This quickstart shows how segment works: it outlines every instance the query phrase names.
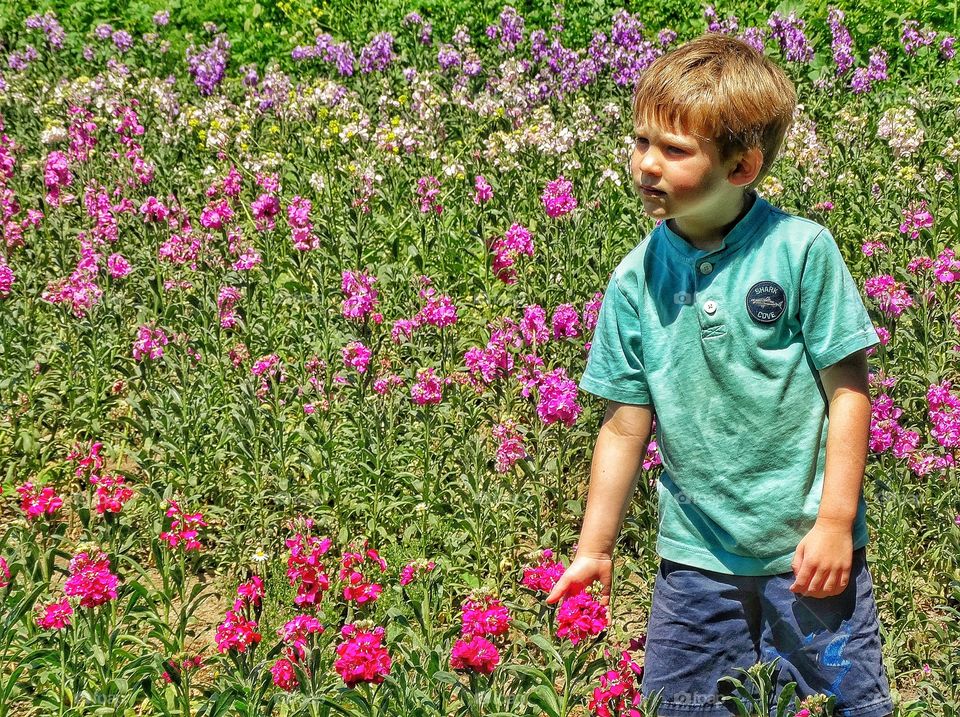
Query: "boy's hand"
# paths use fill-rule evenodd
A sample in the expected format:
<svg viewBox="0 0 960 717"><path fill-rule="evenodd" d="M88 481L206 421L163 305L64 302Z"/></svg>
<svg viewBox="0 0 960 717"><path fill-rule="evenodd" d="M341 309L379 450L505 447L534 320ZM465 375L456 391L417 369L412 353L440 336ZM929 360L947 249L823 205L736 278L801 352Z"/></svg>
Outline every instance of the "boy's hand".
<svg viewBox="0 0 960 717"><path fill-rule="evenodd" d="M596 558L578 555L556 583L553 589L547 597L546 602L551 605L562 598L571 597L580 592L598 579L602 585L600 604L609 605L612 576L612 559Z"/></svg>
<svg viewBox="0 0 960 717"><path fill-rule="evenodd" d="M847 524L833 524L828 521L818 519L814 526L799 543L791 566L797 578L789 590L808 597L824 598L840 594L847 586L852 565L853 545L852 528Z"/></svg>

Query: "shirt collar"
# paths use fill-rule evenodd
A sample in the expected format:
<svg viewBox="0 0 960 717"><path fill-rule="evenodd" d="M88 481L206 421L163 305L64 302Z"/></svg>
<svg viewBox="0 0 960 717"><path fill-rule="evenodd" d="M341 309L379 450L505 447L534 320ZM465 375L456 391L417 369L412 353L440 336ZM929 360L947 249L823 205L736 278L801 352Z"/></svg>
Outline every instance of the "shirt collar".
<svg viewBox="0 0 960 717"><path fill-rule="evenodd" d="M657 229L663 232L670 246L685 259L692 261L710 255L724 256L733 252L747 241L755 234L767 212L769 205L754 189L750 191L756 196L753 205L744 216L727 234L722 240L720 247L712 251L705 251L696 248L669 228L666 221L661 221Z"/></svg>

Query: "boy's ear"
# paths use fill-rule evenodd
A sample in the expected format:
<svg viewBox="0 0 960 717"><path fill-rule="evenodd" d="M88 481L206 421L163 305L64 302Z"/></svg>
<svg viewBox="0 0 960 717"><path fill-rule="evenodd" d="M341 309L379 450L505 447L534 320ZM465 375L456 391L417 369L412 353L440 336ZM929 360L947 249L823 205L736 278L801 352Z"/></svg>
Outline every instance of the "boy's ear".
<svg viewBox="0 0 960 717"><path fill-rule="evenodd" d="M759 174L762 168L763 162L763 154L759 148L754 147L746 150L741 154L734 168L728 176L729 181L737 186L746 186L753 182Z"/></svg>

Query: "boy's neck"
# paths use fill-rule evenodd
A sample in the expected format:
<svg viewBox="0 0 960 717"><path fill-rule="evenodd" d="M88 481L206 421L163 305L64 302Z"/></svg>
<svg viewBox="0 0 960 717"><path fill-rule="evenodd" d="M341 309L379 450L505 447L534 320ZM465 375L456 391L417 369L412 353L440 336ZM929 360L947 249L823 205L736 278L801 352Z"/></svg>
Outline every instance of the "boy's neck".
<svg viewBox="0 0 960 717"><path fill-rule="evenodd" d="M711 252L720 248L726 235L743 219L752 207L756 199L756 192L752 190L743 194L741 198L742 204L740 210L734 218L720 226L715 226L711 228L705 227L699 231L683 230L679 229L674 219L667 219L667 227L698 250Z"/></svg>

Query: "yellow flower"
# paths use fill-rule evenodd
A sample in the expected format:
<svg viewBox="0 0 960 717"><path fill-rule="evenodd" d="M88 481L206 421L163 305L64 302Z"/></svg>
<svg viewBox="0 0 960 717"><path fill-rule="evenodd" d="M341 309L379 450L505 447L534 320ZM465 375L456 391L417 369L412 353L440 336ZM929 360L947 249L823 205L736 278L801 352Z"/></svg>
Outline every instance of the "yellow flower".
<svg viewBox="0 0 960 717"><path fill-rule="evenodd" d="M402 94L397 97L397 101L401 106L406 104L407 100L407 96L404 94Z"/></svg>
<svg viewBox="0 0 960 717"><path fill-rule="evenodd" d="M217 130L221 128L221 125L219 121L215 119L214 119L210 121L210 128L214 130Z"/></svg>
<svg viewBox="0 0 960 717"><path fill-rule="evenodd" d="M328 129L331 134L338 134L340 130L340 126L336 119L332 119L328 124Z"/></svg>
<svg viewBox="0 0 960 717"><path fill-rule="evenodd" d="M268 128L268 132L271 134L278 134L280 131L279 125L273 124Z"/></svg>

